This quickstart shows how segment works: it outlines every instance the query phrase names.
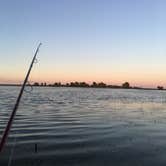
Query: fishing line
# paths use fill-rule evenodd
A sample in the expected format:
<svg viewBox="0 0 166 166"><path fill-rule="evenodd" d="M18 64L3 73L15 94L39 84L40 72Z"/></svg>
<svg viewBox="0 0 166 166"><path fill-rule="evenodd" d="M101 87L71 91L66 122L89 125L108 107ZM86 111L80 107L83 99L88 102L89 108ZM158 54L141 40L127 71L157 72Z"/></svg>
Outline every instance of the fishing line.
<svg viewBox="0 0 166 166"><path fill-rule="evenodd" d="M26 93L32 94L33 88L33 87L30 83L29 81L28 81L24 90ZM26 87L30 87L30 90L27 90Z"/></svg>
<svg viewBox="0 0 166 166"><path fill-rule="evenodd" d="M34 64L36 64L40 61L36 58L35 57Z"/></svg>

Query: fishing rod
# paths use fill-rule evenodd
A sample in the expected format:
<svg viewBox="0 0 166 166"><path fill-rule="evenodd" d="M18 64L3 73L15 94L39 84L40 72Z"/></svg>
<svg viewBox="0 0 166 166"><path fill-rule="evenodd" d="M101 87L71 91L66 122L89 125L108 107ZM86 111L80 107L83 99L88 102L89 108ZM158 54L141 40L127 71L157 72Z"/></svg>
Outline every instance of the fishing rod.
<svg viewBox="0 0 166 166"><path fill-rule="evenodd" d="M8 122L3 134L2 139L1 137L0 148L0 152L2 152L4 146L8 136L9 132L11 128L12 124L13 121L17 110L22 96L24 90L30 74L32 68L34 63L35 63L36 57L38 52L41 45L41 43L40 43L37 48L31 63L28 71L22 86L21 88L18 96L14 107Z"/></svg>

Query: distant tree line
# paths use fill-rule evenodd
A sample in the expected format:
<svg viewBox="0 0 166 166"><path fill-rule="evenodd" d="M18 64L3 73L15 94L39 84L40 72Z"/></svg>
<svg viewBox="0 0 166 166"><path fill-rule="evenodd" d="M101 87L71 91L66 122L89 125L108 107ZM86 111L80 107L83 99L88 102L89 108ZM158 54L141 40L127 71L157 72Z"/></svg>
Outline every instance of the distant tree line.
<svg viewBox="0 0 166 166"><path fill-rule="evenodd" d="M133 86L134 87L130 86L129 82L124 82L121 86L117 85L107 85L106 83L102 82L96 83L98 82L94 82L91 84L89 84L85 82L79 82L75 81L77 82L72 82L64 84L63 84L60 82L56 82L52 84L47 84L46 82L42 83L35 82L33 85L34 86L43 86L48 87L46 86L51 87L85 87L100 88L116 88L131 89L143 89L152 90L155 88L144 88ZM160 90L164 90L164 87L162 86L157 86L157 89Z"/></svg>
<svg viewBox="0 0 166 166"><path fill-rule="evenodd" d="M134 89L151 90L166 90L163 86L158 86L155 88L146 88L134 86L130 86L129 82L124 82L121 86L117 85L107 85L106 83L102 82L96 83L98 82L92 82L92 84L89 84L85 82L79 82L75 81L77 82L72 82L64 84L63 84L60 82L56 82L52 84L48 84L45 82L40 83L36 82L30 85L32 86L49 87L83 87L100 88L117 88L130 89ZM21 84L0 84L0 86L21 86Z"/></svg>
<svg viewBox="0 0 166 166"><path fill-rule="evenodd" d="M89 84L85 82L79 82L75 81L77 82L72 82L64 84L63 84L60 82L56 82L52 84L42 83L35 82L33 85L34 86L42 86L57 87L85 87L100 88L123 88L127 89L132 88L128 82L123 83L121 86L117 85L107 85L106 83L102 82L96 83L98 82L94 82L91 84ZM140 88L138 87L133 87L138 89Z"/></svg>

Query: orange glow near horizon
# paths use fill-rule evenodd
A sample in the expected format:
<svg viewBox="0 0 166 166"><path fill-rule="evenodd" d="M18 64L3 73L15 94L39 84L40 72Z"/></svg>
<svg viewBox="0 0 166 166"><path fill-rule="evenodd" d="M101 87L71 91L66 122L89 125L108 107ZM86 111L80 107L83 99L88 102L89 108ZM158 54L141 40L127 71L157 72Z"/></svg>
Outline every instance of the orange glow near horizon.
<svg viewBox="0 0 166 166"><path fill-rule="evenodd" d="M120 85L125 82L129 82L131 86L150 87L157 87L158 85L166 87L166 75L165 73L166 69L164 65L156 66L158 67L152 65L147 67L147 65L140 65L124 64L120 66L116 65L97 63L95 64L91 62L87 63L86 62L86 66L82 63L69 64L69 63L60 64L56 64L53 62L48 63L44 63L44 61L40 61L40 63L34 66L29 79L30 82L45 82L49 83L60 82L64 83L77 81L79 82L84 81L88 83L92 83L93 81L98 82L104 82L107 84L116 85ZM24 79L29 64L25 65L27 66L19 65L13 69L15 70L8 70L12 68L7 67L0 71L0 83L22 83Z"/></svg>
<svg viewBox="0 0 166 166"><path fill-rule="evenodd" d="M125 82L127 81L129 82L131 86L150 87L164 86L166 85L166 78L164 74L162 73L154 73L146 72L142 75L141 72L135 71L111 72L97 71L88 71L90 70L84 71L79 70L73 71L75 70L61 71L63 70L49 72L45 70L45 71L39 70L41 71L35 70L31 73L30 80L29 78L30 82L46 82L48 83L61 82L63 83L79 81L78 82L84 81L88 83L92 83L93 81L98 82L104 82L107 84L116 85L120 85ZM17 76L12 73L7 73L7 76L3 76L3 78L0 74L0 83L22 83L24 79L25 75L25 72L19 71L21 72L17 72Z"/></svg>

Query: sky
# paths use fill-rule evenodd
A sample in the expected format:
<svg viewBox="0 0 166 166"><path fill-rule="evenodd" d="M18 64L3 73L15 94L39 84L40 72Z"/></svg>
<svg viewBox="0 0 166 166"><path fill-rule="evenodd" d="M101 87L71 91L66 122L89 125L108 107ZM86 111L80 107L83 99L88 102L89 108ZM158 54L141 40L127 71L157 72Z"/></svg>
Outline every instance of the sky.
<svg viewBox="0 0 166 166"><path fill-rule="evenodd" d="M42 41L42 46L38 55L38 63L34 65L30 78L30 82L46 82L51 83L59 81L63 83L73 81L85 81L89 83L94 81L98 82L102 81L108 84L115 84L119 85L128 80L131 86L154 87L160 85L166 87L166 0L46 0L35 1L33 0L0 0L0 83L22 83L38 43Z"/></svg>

